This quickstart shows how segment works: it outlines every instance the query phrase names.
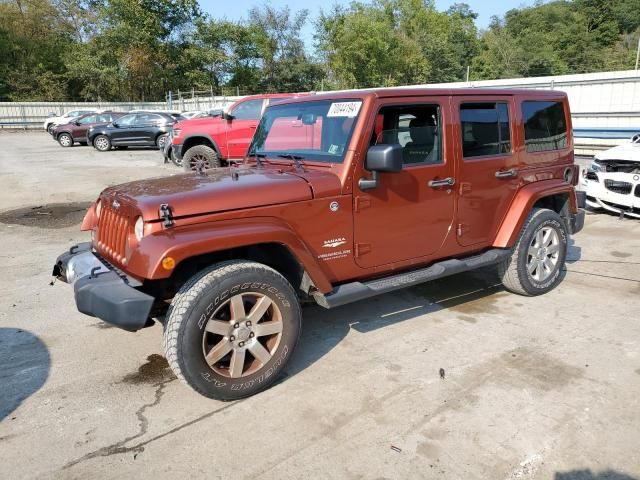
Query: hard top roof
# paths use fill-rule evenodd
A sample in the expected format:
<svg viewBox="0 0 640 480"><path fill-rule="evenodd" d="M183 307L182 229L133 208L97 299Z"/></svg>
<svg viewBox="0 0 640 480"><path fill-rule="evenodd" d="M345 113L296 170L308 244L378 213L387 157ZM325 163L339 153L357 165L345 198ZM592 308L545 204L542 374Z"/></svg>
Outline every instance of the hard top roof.
<svg viewBox="0 0 640 480"><path fill-rule="evenodd" d="M533 98L545 98L554 99L566 97L566 93L561 91L551 90L516 89L481 88L472 88L468 87L462 88L416 87L392 87L390 88L383 88L352 90L347 90L327 92L318 92L312 96L305 96L294 98L278 103L278 105L318 100L347 99L383 98L404 97L437 96L505 96L521 95Z"/></svg>

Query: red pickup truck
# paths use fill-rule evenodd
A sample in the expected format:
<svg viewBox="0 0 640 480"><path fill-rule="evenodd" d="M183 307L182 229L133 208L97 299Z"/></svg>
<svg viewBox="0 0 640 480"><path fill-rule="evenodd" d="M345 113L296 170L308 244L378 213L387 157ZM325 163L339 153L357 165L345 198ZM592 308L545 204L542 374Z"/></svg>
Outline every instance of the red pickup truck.
<svg viewBox="0 0 640 480"><path fill-rule="evenodd" d="M201 169L214 168L220 166L230 159L240 159L244 157L265 108L275 102L306 95L305 93L282 93L247 96L237 101L219 116L186 120L175 125L162 151L166 161L171 160L174 164L184 167L186 171Z"/></svg>

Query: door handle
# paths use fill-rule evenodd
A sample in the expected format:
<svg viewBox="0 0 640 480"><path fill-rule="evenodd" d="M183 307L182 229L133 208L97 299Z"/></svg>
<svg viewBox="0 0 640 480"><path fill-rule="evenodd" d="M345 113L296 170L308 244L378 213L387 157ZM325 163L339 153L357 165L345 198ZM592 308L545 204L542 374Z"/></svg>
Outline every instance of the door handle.
<svg viewBox="0 0 640 480"><path fill-rule="evenodd" d="M517 170L515 169L511 169L509 170L500 170L495 172L495 177L498 178L509 178L517 176Z"/></svg>
<svg viewBox="0 0 640 480"><path fill-rule="evenodd" d="M428 186L432 188L437 188L442 187L453 186L455 183L455 179L452 177L447 177L447 178L440 180L431 180L428 182Z"/></svg>

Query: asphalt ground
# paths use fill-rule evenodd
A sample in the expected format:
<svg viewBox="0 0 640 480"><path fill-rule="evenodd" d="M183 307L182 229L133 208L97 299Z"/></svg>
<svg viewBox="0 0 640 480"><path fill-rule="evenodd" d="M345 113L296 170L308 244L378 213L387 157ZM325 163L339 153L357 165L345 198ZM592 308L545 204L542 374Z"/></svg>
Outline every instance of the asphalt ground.
<svg viewBox="0 0 640 480"><path fill-rule="evenodd" d="M640 222L605 214L588 214L585 230L572 238L564 283L547 295L531 298L509 294L498 285L491 270L468 273L328 311L315 306L305 307L302 338L285 374L273 388L243 401L223 403L203 398L175 379L162 355L162 333L159 326L128 334L75 311L72 288L60 282L50 286L52 262L72 244L88 239L78 228L85 209L103 187L129 180L180 173L176 167L163 165L160 154L153 150L98 152L90 147L61 148L44 133L0 133L0 337L0 479L39 478L274 478L387 478L617 480L640 478Z"/></svg>

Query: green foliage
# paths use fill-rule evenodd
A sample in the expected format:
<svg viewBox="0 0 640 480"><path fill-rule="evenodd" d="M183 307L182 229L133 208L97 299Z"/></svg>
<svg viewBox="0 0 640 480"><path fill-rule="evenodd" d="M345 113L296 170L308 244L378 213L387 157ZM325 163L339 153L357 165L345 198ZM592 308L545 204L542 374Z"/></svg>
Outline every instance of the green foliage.
<svg viewBox="0 0 640 480"><path fill-rule="evenodd" d="M483 79L575 73L633 68L640 29L640 0L557 0L508 11L502 18L494 17L487 29L479 32L476 25L477 15L464 3L453 4L447 11L437 11L434 0L357 0L346 6L336 6L320 13L314 24L315 49L312 55L303 43L310 12L275 8L267 4L249 9L246 20L234 22L203 15L196 0L0 0L0 100L163 100L167 91L239 89L245 92L301 91L337 88L388 86L464 80L469 66L472 79Z"/></svg>

